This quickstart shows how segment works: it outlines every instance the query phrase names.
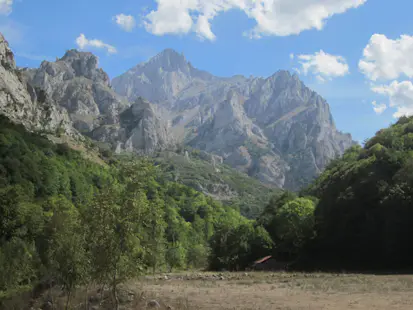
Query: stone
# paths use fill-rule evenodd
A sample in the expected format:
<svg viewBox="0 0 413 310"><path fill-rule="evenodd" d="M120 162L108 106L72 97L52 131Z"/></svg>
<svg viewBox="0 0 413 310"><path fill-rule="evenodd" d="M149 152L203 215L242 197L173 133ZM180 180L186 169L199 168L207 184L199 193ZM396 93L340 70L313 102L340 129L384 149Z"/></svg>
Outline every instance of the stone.
<svg viewBox="0 0 413 310"><path fill-rule="evenodd" d="M147 303L147 308L153 309L157 308L156 309L160 308L160 306L159 302L155 300L152 300Z"/></svg>
<svg viewBox="0 0 413 310"><path fill-rule="evenodd" d="M48 301L44 303L41 308L43 310L53 310L53 303L49 301Z"/></svg>

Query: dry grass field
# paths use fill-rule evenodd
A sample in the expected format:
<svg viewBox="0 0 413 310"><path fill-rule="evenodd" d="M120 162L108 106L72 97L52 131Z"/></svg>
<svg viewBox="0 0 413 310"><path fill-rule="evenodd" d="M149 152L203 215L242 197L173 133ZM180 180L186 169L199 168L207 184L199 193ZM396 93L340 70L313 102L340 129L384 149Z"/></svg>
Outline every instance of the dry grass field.
<svg viewBox="0 0 413 310"><path fill-rule="evenodd" d="M334 274L276 273L185 273L148 277L144 277L121 286L119 298L121 304L120 309L129 310L150 309L203 310L207 309L228 310L242 310L278 309L282 310L335 309L339 310L350 309L398 310L405 309L413 310L413 276L407 275L376 276L372 275ZM84 290L77 292L74 297L71 309L113 309L109 296L109 291L101 295L97 289L89 289L87 297ZM52 301L53 309L64 309L64 296L56 290ZM31 309L43 309L45 300L38 300Z"/></svg>
<svg viewBox="0 0 413 310"><path fill-rule="evenodd" d="M378 309L388 310L393 309L413 309L413 276L398 275L391 276L318 274L262 273L251 273L225 274L214 276L206 273L198 275L174 275L162 280L152 280L148 279L138 284L130 284L139 288L149 297L177 309L249 309L253 310L266 309L298 310L311 309Z"/></svg>

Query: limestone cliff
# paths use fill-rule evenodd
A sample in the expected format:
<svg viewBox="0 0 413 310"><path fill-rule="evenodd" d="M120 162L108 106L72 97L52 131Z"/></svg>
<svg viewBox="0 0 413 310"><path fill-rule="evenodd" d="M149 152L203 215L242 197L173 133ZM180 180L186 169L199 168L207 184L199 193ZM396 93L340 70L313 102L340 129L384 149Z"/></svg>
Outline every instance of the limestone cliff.
<svg viewBox="0 0 413 310"><path fill-rule="evenodd" d="M296 189L309 183L327 164L330 160L341 154L354 143L350 135L339 132L336 128L327 102L320 96L305 86L296 75L292 75L287 71L280 71L267 78L235 76L228 78L217 77L193 67L183 55L169 49L164 51L147 62L140 64L113 80L113 88L120 94L132 99L142 96L157 105L166 119L170 121L175 136L190 146L221 156L225 163L257 178L266 183L285 188Z"/></svg>

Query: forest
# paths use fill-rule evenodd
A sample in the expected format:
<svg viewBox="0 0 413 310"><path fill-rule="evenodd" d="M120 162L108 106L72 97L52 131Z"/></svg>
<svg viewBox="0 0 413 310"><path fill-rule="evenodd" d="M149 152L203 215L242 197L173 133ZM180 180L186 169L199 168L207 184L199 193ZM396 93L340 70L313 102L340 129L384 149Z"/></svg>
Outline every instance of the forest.
<svg viewBox="0 0 413 310"><path fill-rule="evenodd" d="M226 206L189 187L170 180L160 166L156 166L150 158L132 158L128 160L102 156L106 163L96 163L84 158L81 153L64 144L55 144L40 135L31 133L1 117L0 124L0 299L40 285L59 285L66 291L69 302L71 293L76 287L90 283L105 284L111 287L116 301L116 287L121 282L142 274L191 269L232 270L245 270L254 260L270 254L278 260L289 262L290 269L319 270L354 270L358 271L408 269L413 266L413 174L413 118L402 117L396 124L380 131L363 146L354 146L341 157L333 161L311 185L298 193L276 192L262 208L261 213L254 220L242 216L237 207Z"/></svg>
<svg viewBox="0 0 413 310"><path fill-rule="evenodd" d="M54 144L43 137L26 131L23 127L10 123L5 117L0 118L0 271L0 294L6 296L18 290L31 288L36 285L60 285L69 294L77 286L93 282L113 286L116 293L116 285L120 282L143 273L179 269L236 266L241 269L258 256L268 253L272 246L272 241L267 232L254 221L242 217L238 210L224 206L220 203L184 185L167 181L149 159L110 160L104 165L84 159L80 153L63 144Z"/></svg>

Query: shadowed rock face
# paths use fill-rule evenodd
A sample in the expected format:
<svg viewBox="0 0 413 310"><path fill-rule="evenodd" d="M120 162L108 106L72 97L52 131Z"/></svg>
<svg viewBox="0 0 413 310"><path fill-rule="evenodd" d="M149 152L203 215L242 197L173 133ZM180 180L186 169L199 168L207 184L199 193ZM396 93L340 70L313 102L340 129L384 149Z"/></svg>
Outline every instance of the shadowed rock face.
<svg viewBox="0 0 413 310"><path fill-rule="evenodd" d="M266 183L290 189L296 189L309 183L327 164L330 160L340 155L349 147L354 144L350 135L337 131L327 102L320 96L305 86L296 75L292 75L287 71L280 71L268 78L261 78L237 76L226 78L216 77L206 72L195 69L184 56L172 50L166 50L147 62L138 65L111 81L115 91L131 100L141 96L156 104L163 115L172 125L175 135L193 147L222 156L227 164L256 177Z"/></svg>
<svg viewBox="0 0 413 310"><path fill-rule="evenodd" d="M147 101L142 98L138 98L132 105L120 114L120 121L116 126L110 125L105 125L101 126L92 132L92 136L94 139L112 144L118 153L123 151L140 153L141 154L152 154L157 151L174 147L174 140L169 133L167 123L158 116L155 111L153 106Z"/></svg>

